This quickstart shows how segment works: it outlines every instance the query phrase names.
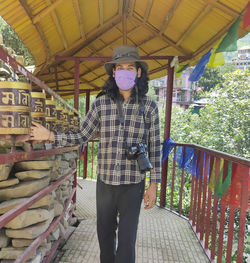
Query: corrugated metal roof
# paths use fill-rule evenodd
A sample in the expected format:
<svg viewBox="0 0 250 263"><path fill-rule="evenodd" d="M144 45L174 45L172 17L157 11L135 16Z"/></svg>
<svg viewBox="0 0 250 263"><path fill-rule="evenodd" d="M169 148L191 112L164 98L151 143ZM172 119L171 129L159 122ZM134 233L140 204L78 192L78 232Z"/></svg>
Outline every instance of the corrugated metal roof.
<svg viewBox="0 0 250 263"><path fill-rule="evenodd" d="M137 46L141 55L170 56L186 56L191 58L190 62L194 64L200 59L203 54L211 48L228 29L244 9L247 4L248 0L153 0L18 0L0 0L0 14L13 28L29 49L35 59L37 69L36 73L40 79L46 82L52 89L56 89L55 73L56 69L59 89L58 93L65 96L74 90L74 61L55 62L55 56L111 56L113 48L126 42L130 45ZM94 92L102 86L107 77L103 66L104 62L98 61L85 61L80 63L80 89L84 90L89 89ZM165 75L167 60L148 61L151 79ZM243 30L241 21L239 28L239 37L248 33L250 28ZM59 90L67 90L64 94Z"/></svg>

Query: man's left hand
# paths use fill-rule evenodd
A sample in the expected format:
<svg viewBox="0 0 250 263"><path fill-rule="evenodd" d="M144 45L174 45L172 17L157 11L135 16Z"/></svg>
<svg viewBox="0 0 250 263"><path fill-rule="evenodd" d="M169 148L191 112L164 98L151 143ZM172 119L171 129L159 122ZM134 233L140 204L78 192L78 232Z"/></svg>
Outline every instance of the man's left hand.
<svg viewBox="0 0 250 263"><path fill-rule="evenodd" d="M144 195L144 209L151 209L154 205L156 201L157 193L157 183L150 183L150 184Z"/></svg>

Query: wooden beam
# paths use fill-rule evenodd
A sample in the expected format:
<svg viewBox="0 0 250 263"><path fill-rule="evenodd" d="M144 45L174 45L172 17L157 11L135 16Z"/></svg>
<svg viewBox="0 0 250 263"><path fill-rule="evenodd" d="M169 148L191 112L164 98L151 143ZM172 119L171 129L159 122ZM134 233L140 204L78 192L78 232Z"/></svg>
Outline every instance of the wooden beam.
<svg viewBox="0 0 250 263"><path fill-rule="evenodd" d="M105 46L97 50L93 50L95 51L89 55L90 57L96 54L101 54L101 52L105 49L109 48L109 47L114 45L116 42L120 41L120 36L110 42L105 44ZM88 71L81 74L79 75L81 76L89 73L94 71L100 67L101 66L103 66L103 62L100 63L99 63L93 68L92 68ZM138 30L140 26L133 28L131 31L127 32L128 35L132 33L136 30ZM68 69L74 69L72 68L74 67L70 68ZM91 49L93 49L92 46ZM59 64L61 63L56 63Z"/></svg>
<svg viewBox="0 0 250 263"><path fill-rule="evenodd" d="M128 15L128 11L130 2L130 0L123 0L123 5L122 14L124 15Z"/></svg>
<svg viewBox="0 0 250 263"><path fill-rule="evenodd" d="M70 46L67 50L61 51L53 55L55 56L60 55L58 56L63 55L74 56L77 52L83 48L87 47L88 45L98 38L103 34L112 28L117 24L121 22L121 17L115 16L104 24L102 28L99 28L101 30L96 29L91 32L87 35L87 39L80 39ZM64 62L55 62L54 59L51 58L48 62L41 65L42 69L37 73L43 72L42 70L47 68L49 65L53 66L62 64Z"/></svg>
<svg viewBox="0 0 250 263"><path fill-rule="evenodd" d="M149 23L147 21L145 24L144 19L133 16L133 17L130 18L134 20L139 24L156 36L157 36L167 43L175 49L179 51L182 55L188 56L190 55L188 51L180 47L172 40L166 36L165 35L161 35L159 30Z"/></svg>
<svg viewBox="0 0 250 263"><path fill-rule="evenodd" d="M123 0L118 0L118 15L121 15L123 10Z"/></svg>
<svg viewBox="0 0 250 263"><path fill-rule="evenodd" d="M240 14L241 13L224 4L216 0L204 0L205 3L210 5L220 10L229 15L234 17L234 18L239 16Z"/></svg>
<svg viewBox="0 0 250 263"><path fill-rule="evenodd" d="M165 31L169 23L173 16L175 11L178 7L181 1L182 0L176 0L173 5L167 13L165 17L164 21L160 30L160 34L163 34Z"/></svg>
<svg viewBox="0 0 250 263"><path fill-rule="evenodd" d="M83 48L87 47L87 46L98 38L102 36L101 35L105 33L121 22L122 18L121 16L116 16L104 23L102 27L98 27L86 35L86 39L83 39L81 38L71 45L65 50L59 52L53 55L56 56L66 55L69 56L73 56L79 51ZM51 59L46 66L46 67L51 64L52 65L60 64L62 63L55 62Z"/></svg>
<svg viewBox="0 0 250 263"><path fill-rule="evenodd" d="M196 17L192 23L183 34L177 42L177 43L175 44L180 45L185 38L195 29L207 14L211 11L212 7L209 5L207 5L200 14Z"/></svg>
<svg viewBox="0 0 250 263"><path fill-rule="evenodd" d="M37 25L33 24L34 27L41 39L41 41L43 45L45 54L46 54L46 59L45 64L41 67L43 68L47 61L50 59L51 55L50 49L49 46L47 39L46 39L44 34L39 26L40 25ZM29 7L26 2L26 0L19 0L19 1L21 5L24 9L32 24L32 14Z"/></svg>
<svg viewBox="0 0 250 263"><path fill-rule="evenodd" d="M144 16L144 20L143 18L144 23L146 23L149 17L152 7L154 1L152 0L148 0L146 10Z"/></svg>
<svg viewBox="0 0 250 263"><path fill-rule="evenodd" d="M57 65L56 67L55 65L54 69L55 75L56 89L57 90L59 90L58 79Z"/></svg>
<svg viewBox="0 0 250 263"><path fill-rule="evenodd" d="M130 17L131 16L132 16L134 11L135 5L136 0L130 0L129 13L128 11Z"/></svg>
<svg viewBox="0 0 250 263"><path fill-rule="evenodd" d="M62 65L59 66L67 72L73 75L74 77L74 70L72 73L72 70L69 70ZM80 76L79 80L80 78L83 82L84 83L89 83L93 81L94 80L90 81L86 80L83 76ZM97 86L93 85L91 85L95 88L99 88Z"/></svg>
<svg viewBox="0 0 250 263"><path fill-rule="evenodd" d="M65 0L58 0L56 1L52 4L46 8L44 9L35 16L34 16L32 20L33 24L34 24L38 23L41 19L42 18L47 15L55 9L58 5L64 1Z"/></svg>
<svg viewBox="0 0 250 263"><path fill-rule="evenodd" d="M127 19L125 14L123 14L122 25L122 31L123 41L123 45L127 45Z"/></svg>
<svg viewBox="0 0 250 263"><path fill-rule="evenodd" d="M86 39L85 33L83 25L82 15L81 14L79 0L73 0L73 6L74 10L77 20L80 32L81 37L82 39Z"/></svg>
<svg viewBox="0 0 250 263"><path fill-rule="evenodd" d="M99 8L99 22L101 26L103 25L104 21L103 6L103 0L98 0Z"/></svg>
<svg viewBox="0 0 250 263"><path fill-rule="evenodd" d="M64 36L64 32L62 28L56 13L54 9L52 10L51 11L51 16L56 28L59 35L63 44L63 45L66 50L68 46L65 35ZM46 0L47 5L49 6L53 5L51 3L51 0Z"/></svg>

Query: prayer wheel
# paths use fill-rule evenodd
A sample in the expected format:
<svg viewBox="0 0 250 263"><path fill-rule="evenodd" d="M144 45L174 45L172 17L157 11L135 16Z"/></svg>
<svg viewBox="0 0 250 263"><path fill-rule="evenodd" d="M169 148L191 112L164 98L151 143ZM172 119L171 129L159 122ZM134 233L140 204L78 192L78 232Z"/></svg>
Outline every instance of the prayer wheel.
<svg viewBox="0 0 250 263"><path fill-rule="evenodd" d="M56 102L53 100L47 100L45 101L46 107L46 118L45 116L46 124L46 128L50 130L56 130L56 123L57 117L56 106Z"/></svg>
<svg viewBox="0 0 250 263"><path fill-rule="evenodd" d="M30 93L31 87L29 83L8 81L0 82L0 134L29 134L30 130L31 121L30 120L30 104L31 100L30 97Z"/></svg>
<svg viewBox="0 0 250 263"><path fill-rule="evenodd" d="M63 108L59 106L56 106L56 131L61 132L63 132L64 126L63 128L64 121Z"/></svg>
<svg viewBox="0 0 250 263"><path fill-rule="evenodd" d="M46 122L45 117L46 115L45 110L46 112L45 102L46 98L46 94L42 92L31 92L31 120L37 122L45 127L46 126Z"/></svg>
<svg viewBox="0 0 250 263"><path fill-rule="evenodd" d="M79 125L80 121L79 123L79 117L78 116L74 116L74 131L78 131L79 129Z"/></svg>
<svg viewBox="0 0 250 263"><path fill-rule="evenodd" d="M73 112L69 112L69 127L70 131L74 131L75 127L74 114Z"/></svg>
<svg viewBox="0 0 250 263"><path fill-rule="evenodd" d="M64 125L64 132L68 132L69 130L69 111L65 109L63 109L64 122L63 127Z"/></svg>

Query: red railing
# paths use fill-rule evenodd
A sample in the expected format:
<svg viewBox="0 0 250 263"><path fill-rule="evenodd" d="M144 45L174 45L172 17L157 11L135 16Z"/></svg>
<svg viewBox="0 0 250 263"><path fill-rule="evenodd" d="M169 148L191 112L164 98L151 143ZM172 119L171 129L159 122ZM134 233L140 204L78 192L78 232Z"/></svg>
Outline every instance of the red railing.
<svg viewBox="0 0 250 263"><path fill-rule="evenodd" d="M36 238L33 242L15 262L16 263L26 262L30 255L34 253L36 249L42 242L57 226L60 220L64 215L71 201L73 201L72 209L69 213L69 219L74 212L75 208L76 200L76 193L77 181L76 170L72 170L72 171L62 177L55 182L51 185L43 189L39 192L31 197L23 203L12 209L6 213L0 216L0 229L4 226L14 218L30 207L34 203L39 200L47 194L51 192L64 182L67 179L72 176L74 176L73 187L69 197L65 204L64 209L61 215L55 218L45 233ZM73 112L77 115L79 115L79 112L64 100L51 89L43 82L36 77L9 55L0 47L0 60L2 60L7 64L12 67L13 70L22 74L32 83L36 85L41 89L52 96L60 103ZM33 160L40 157L51 155L65 153L63 152L78 151L78 147L71 147L57 148L49 150L45 150L25 152L15 152L15 148L12 146L12 152L8 154L0 154L0 164L4 164L8 163L21 161L26 160ZM48 255L44 258L43 262L49 262L53 256L59 244L60 244L61 238L59 238L53 245ZM78 100L78 96L74 99Z"/></svg>
<svg viewBox="0 0 250 263"><path fill-rule="evenodd" d="M196 145L181 144L177 144L172 155L176 156L176 152L182 147L181 155L184 157L187 149L193 149L195 158L190 159L193 173L186 172L184 168L177 169L176 159L171 156L172 162L169 159L168 170L168 176L162 179L168 178L167 187L160 192L165 192L160 196L166 196L166 200L161 200L161 206L188 220L194 232L211 262L225 263L234 262L247 262L244 253L244 243L247 215L250 216L249 211L249 173L250 161L246 159L227 154ZM215 192L218 183L218 179L225 183L225 178L231 175L231 184L227 190L221 198L217 198ZM232 163L232 169L229 169L229 164ZM185 209L183 209L184 201L185 199Z"/></svg>
<svg viewBox="0 0 250 263"><path fill-rule="evenodd" d="M75 206L76 186L77 185L76 178L76 170L71 170L70 172L63 176L52 184L46 187L26 200L26 201L19 205L0 216L0 229L3 227L14 218L20 214L46 195L50 193L63 183L66 180L72 176L74 176L74 181L72 190L69 197L66 202L62 214L54 219L47 230L42 234L35 239L30 246L26 249L22 255L15 260L15 263L22 263L26 262L29 257L33 254L39 246L52 231L58 226L60 220L64 215L72 200L73 204L71 211L69 211L69 220L74 212L76 205ZM65 148L60 148L48 150L33 151L27 152L13 152L9 154L0 154L0 164L4 164L18 161L29 160L33 160L40 157L64 153L64 152L77 151L79 147L63 147ZM61 239L58 239L54 244L48 255L44 258L43 262L50 262L50 260L53 256L57 248L60 243Z"/></svg>

